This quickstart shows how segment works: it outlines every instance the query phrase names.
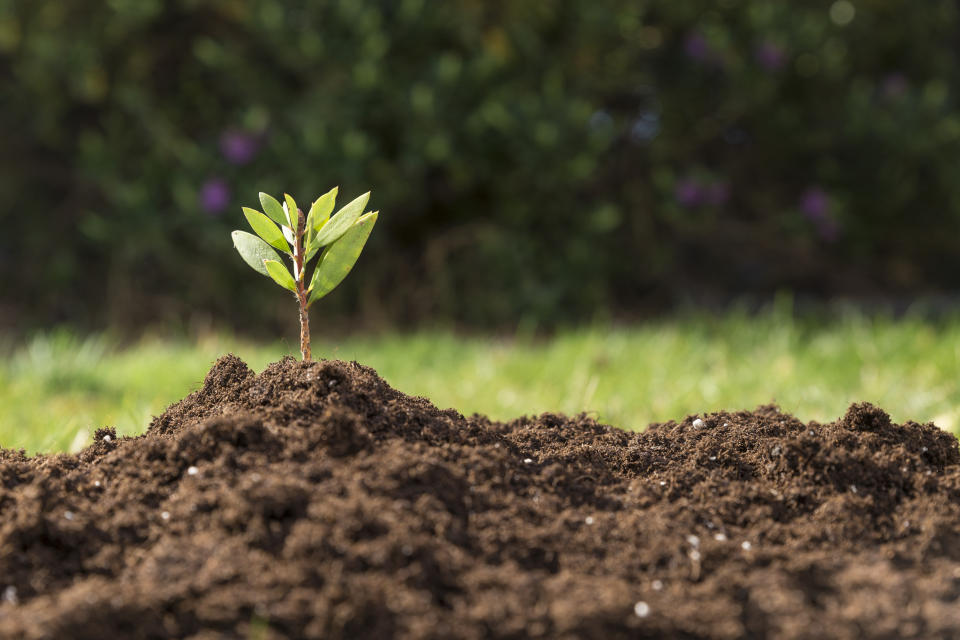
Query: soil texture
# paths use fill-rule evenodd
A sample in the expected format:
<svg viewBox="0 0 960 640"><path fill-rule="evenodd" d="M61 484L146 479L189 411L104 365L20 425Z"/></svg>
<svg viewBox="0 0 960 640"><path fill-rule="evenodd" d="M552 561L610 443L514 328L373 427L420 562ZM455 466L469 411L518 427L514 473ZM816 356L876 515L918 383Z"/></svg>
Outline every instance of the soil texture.
<svg viewBox="0 0 960 640"><path fill-rule="evenodd" d="M956 438L929 424L894 424L881 409L859 403L833 424L804 423L770 405L750 412L708 414L628 432L581 417L548 414L502 423L438 408L392 389L372 370L356 363L282 360L256 375L237 357L227 356L215 363L201 389L166 410L140 438L118 438L111 429L98 430L94 444L77 455L28 456L0 449L0 637L5 638L717 638L960 638L960 455Z"/></svg>

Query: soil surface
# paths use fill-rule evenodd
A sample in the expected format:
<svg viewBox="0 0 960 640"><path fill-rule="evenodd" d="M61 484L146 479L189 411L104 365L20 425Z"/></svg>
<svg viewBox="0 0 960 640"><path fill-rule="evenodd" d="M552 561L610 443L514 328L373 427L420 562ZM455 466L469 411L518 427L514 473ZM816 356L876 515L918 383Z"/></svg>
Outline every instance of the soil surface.
<svg viewBox="0 0 960 640"><path fill-rule="evenodd" d="M748 412L710 414L652 426L643 433L628 432L581 418L547 414L503 423L442 409L392 389L372 370L356 363L280 361L255 376L241 360L229 355L216 362L200 390L167 409L140 438L118 438L111 429L98 430L95 443L78 455L28 456L0 449L0 637L5 638L604 638L959 638L960 630L960 460L957 439L931 425L894 425L881 409L858 403L834 424L803 423L771 406Z"/></svg>

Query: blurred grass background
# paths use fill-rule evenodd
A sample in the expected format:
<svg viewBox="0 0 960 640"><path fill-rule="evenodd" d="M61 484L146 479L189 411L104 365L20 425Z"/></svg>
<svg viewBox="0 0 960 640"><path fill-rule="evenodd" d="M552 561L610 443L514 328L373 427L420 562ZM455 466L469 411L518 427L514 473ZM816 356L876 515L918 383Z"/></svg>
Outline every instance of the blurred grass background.
<svg viewBox="0 0 960 640"><path fill-rule="evenodd" d="M563 331L548 339L465 337L446 331L425 331L319 340L313 351L320 356L359 361L377 369L389 384L409 394L426 396L439 406L506 419L543 411L588 412L600 420L627 429L642 429L646 424L719 409L748 409L772 401L804 420L828 421L839 417L851 402L865 400L883 406L895 420L932 421L955 432L960 424L960 316L934 321L918 318L892 319L849 311L828 322L773 310L756 317L734 311L718 317L698 313L632 327L595 326ZM6 408L0 426L0 443L33 451L71 450L84 446L95 428L110 424L126 435L139 434L165 406L199 387L212 362L221 354L233 351L258 372L268 363L297 350L293 343L260 344L217 333L196 340L147 338L121 349L107 336L82 337L62 331L39 334L0 363L0 405Z"/></svg>

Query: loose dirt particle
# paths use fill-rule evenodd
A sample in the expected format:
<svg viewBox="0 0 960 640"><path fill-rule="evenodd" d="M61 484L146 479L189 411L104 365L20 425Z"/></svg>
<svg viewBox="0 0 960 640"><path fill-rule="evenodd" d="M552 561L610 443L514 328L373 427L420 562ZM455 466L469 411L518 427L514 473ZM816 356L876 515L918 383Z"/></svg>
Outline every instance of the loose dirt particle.
<svg viewBox="0 0 960 640"><path fill-rule="evenodd" d="M117 438L111 430L98 430L93 445L77 455L28 456L0 449L0 638L296 637L301 638L759 638L960 637L960 456L955 438L930 425L894 425L882 410L860 403L833 424L805 424L770 407L654 425L641 434L625 432L582 417L548 414L501 423L438 408L393 390L371 370L354 363L281 361L256 376L237 358L219 359L200 390L167 409L141 438ZM185 462L202 469L202 481L180 482ZM90 489L90 477L109 478L109 491ZM575 526L589 519L604 522L600 530ZM693 421L724 427L699 430ZM66 510L84 517L65 520Z"/></svg>

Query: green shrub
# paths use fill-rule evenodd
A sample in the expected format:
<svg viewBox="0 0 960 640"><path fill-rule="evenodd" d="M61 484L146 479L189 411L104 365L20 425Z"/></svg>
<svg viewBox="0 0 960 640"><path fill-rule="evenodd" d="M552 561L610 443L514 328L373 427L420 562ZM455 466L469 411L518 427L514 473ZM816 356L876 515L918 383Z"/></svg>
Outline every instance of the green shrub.
<svg viewBox="0 0 960 640"><path fill-rule="evenodd" d="M333 180L350 199L374 183L385 217L365 265L366 279L346 283L329 301L338 311L403 322L435 316L478 325L527 318L547 322L584 317L605 306L624 311L712 294L765 293L783 285L817 293L870 287L951 287L960 283L960 184L952 178L960 159L955 43L958 21L954 2L928 0L922 12L906 0L773 3L766 0L547 0L539 2L472 0L346 0L306 3L289 0L0 0L0 121L5 136L0 181L4 234L0 234L1 322L138 323L182 319L198 313L284 324L262 301L280 293L250 288L226 238L236 208L260 189L308 197Z"/></svg>

